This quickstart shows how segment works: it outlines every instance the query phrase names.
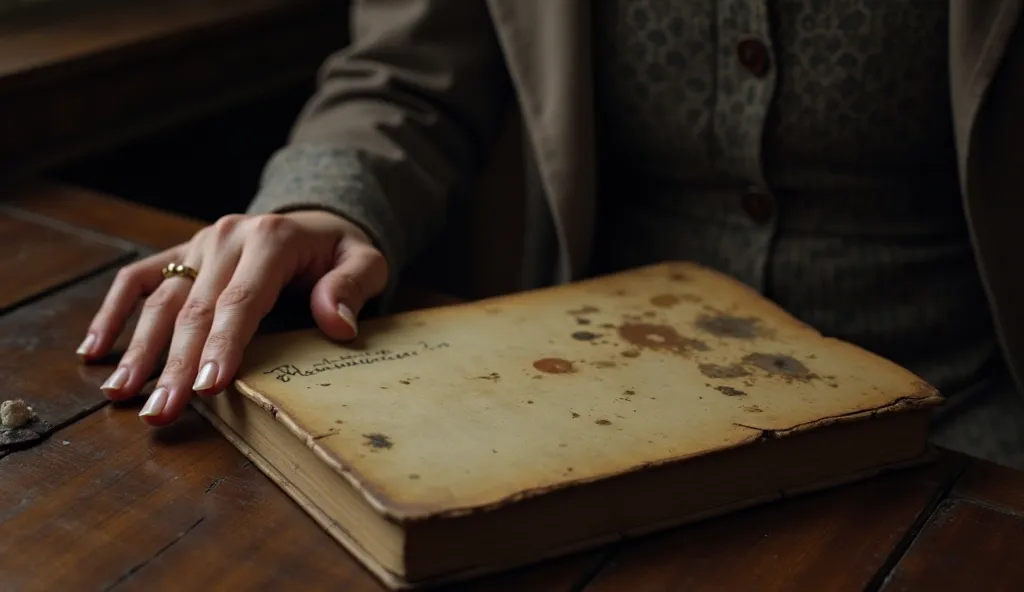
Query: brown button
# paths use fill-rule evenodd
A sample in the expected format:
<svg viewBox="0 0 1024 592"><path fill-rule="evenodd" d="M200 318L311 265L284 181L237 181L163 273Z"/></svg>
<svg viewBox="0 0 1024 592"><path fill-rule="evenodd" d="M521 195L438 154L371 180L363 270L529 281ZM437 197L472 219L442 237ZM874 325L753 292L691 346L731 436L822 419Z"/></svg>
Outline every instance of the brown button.
<svg viewBox="0 0 1024 592"><path fill-rule="evenodd" d="M757 39L747 39L740 42L737 46L737 54L739 62L754 76L761 77L767 73L769 68L770 58L768 49L764 43Z"/></svg>
<svg viewBox="0 0 1024 592"><path fill-rule="evenodd" d="M774 200L770 195L757 191L750 191L742 196L742 206L750 218L756 223L760 225L768 223L773 217L775 210Z"/></svg>

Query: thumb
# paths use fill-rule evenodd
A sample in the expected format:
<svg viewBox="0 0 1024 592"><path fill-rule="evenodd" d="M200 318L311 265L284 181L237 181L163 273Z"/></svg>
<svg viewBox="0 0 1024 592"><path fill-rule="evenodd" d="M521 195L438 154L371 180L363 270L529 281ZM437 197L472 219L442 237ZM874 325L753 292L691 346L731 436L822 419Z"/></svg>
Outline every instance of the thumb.
<svg viewBox="0 0 1024 592"><path fill-rule="evenodd" d="M312 290L310 303L313 316L320 329L330 338L343 341L355 338L358 332L357 318L366 301L380 293L385 287L388 277L387 263L379 251L369 245L357 244L345 247L336 266L319 280Z"/></svg>

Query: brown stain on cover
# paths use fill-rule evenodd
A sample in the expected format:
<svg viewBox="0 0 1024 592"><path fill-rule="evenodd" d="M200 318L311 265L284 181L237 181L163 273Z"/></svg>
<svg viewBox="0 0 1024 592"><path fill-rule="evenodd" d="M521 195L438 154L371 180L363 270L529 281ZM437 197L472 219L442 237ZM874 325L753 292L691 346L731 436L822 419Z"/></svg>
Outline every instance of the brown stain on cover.
<svg viewBox="0 0 1024 592"><path fill-rule="evenodd" d="M680 298L678 296L671 294L661 294L650 299L651 304L660 308L671 308L680 302Z"/></svg>
<svg viewBox="0 0 1024 592"><path fill-rule="evenodd" d="M741 390L728 386L719 386L714 389L727 396L745 396L748 394Z"/></svg>
<svg viewBox="0 0 1024 592"><path fill-rule="evenodd" d="M581 341L591 341L600 337L600 335L589 331L577 331L572 334L572 338Z"/></svg>
<svg viewBox="0 0 1024 592"><path fill-rule="evenodd" d="M611 425L613 423L612 422L606 419L599 419L594 422L594 423L598 425L605 426Z"/></svg>
<svg viewBox="0 0 1024 592"><path fill-rule="evenodd" d="M627 323L620 326L618 330L620 337L625 341L637 347L660 351L667 351L683 355L689 354L692 350L701 351L708 351L708 347L704 342L680 335L676 329L666 325L643 323Z"/></svg>
<svg viewBox="0 0 1024 592"><path fill-rule="evenodd" d="M698 329L716 336L726 338L750 339L766 335L761 326L761 321L755 317L740 317L724 313L703 314L698 317L695 324Z"/></svg>
<svg viewBox="0 0 1024 592"><path fill-rule="evenodd" d="M568 311L569 314L575 316L580 316L599 312L599 309L593 306L589 305L585 305L578 309Z"/></svg>
<svg viewBox="0 0 1024 592"><path fill-rule="evenodd" d="M742 360L746 364L757 367L771 374L781 376L791 380L796 380L806 382L818 378L802 363L791 356L780 354L754 353L747 356Z"/></svg>
<svg viewBox="0 0 1024 592"><path fill-rule="evenodd" d="M689 276L681 272L673 272L668 276L670 280L678 282L687 282L692 281Z"/></svg>
<svg viewBox="0 0 1024 592"><path fill-rule="evenodd" d="M710 378L722 379L729 378L737 378L747 376L751 373L743 365L737 364L733 364L726 366L710 363L699 365L700 372Z"/></svg>
<svg viewBox="0 0 1024 592"><path fill-rule="evenodd" d="M491 374L476 377L476 379L496 381L500 380L500 375L495 372L489 373Z"/></svg>
<svg viewBox="0 0 1024 592"><path fill-rule="evenodd" d="M636 350L630 349L631 350L626 350L621 353L622 356L628 358L636 358L640 356L640 352Z"/></svg>
<svg viewBox="0 0 1024 592"><path fill-rule="evenodd" d="M549 374L566 374L576 372L571 361L559 358L544 358L534 362L533 367L539 371Z"/></svg>
<svg viewBox="0 0 1024 592"><path fill-rule="evenodd" d="M385 450L393 447L393 442L386 435L378 433L365 434L364 437L366 440L366 445L376 450Z"/></svg>

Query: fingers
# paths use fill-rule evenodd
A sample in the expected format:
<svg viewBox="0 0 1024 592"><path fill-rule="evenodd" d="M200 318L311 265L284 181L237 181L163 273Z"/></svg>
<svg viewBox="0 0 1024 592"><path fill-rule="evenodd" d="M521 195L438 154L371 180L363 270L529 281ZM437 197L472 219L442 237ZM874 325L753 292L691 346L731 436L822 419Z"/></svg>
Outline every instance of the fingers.
<svg viewBox="0 0 1024 592"><path fill-rule="evenodd" d="M339 264L321 278L314 287L311 296L311 307L314 318L322 331L332 339L351 340L358 334L357 317L367 300L379 294L387 284L388 272L387 265L381 253L363 242L342 242Z"/></svg>
<svg viewBox="0 0 1024 592"><path fill-rule="evenodd" d="M139 414L143 421L154 426L169 424L179 416L194 392L213 394L226 388L240 365L243 351L286 284L297 277L318 280L311 295L311 308L318 325L329 336L342 341L356 336L356 318L366 301L384 289L388 276L387 263L361 230L342 218L326 212L308 212L291 215L229 216L201 231L189 243L129 266L120 273L93 322L80 350L85 358L104 355L121 332L137 301L147 293L138 324L120 365L102 387L110 399L133 397L149 379L164 349L169 353L156 387ZM179 262L199 270L198 278L162 278L161 269L171 262Z"/></svg>
<svg viewBox="0 0 1024 592"><path fill-rule="evenodd" d="M130 343L118 366L101 388L109 399L120 400L134 396L148 380L163 350L171 337L176 316L187 298L191 285L191 280L184 278L172 278L162 282L144 301L141 313ZM186 264L195 267L199 264L189 257Z"/></svg>
<svg viewBox="0 0 1024 592"><path fill-rule="evenodd" d="M192 385L199 368L199 359L213 323L215 308L238 263L241 251L241 241L234 232L234 223L221 223L202 244L202 266L196 279L192 282L186 298L173 321L173 333L165 364L157 383L157 387L140 414L143 421L154 426L167 424L175 420L184 409L192 395Z"/></svg>
<svg viewBox="0 0 1024 592"><path fill-rule="evenodd" d="M295 272L294 254L287 251L280 244L263 241L252 241L244 250L233 277L218 299L212 327L201 356L200 369L192 388L196 392L203 395L218 393L226 388L240 366L244 349L256 332L262 319L269 313L282 289Z"/></svg>
<svg viewBox="0 0 1024 592"><path fill-rule="evenodd" d="M163 279L161 269L169 263L178 260L183 249L179 246L135 262L122 268L117 274L100 307L91 322L85 338L76 353L85 360L93 360L107 355L123 329L127 320L131 315L139 299L155 291Z"/></svg>

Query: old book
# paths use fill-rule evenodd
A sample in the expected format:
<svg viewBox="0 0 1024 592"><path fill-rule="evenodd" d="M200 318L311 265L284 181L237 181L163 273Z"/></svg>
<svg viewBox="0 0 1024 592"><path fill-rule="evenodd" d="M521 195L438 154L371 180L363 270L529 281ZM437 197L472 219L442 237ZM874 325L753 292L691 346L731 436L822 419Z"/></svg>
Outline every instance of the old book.
<svg viewBox="0 0 1024 592"><path fill-rule="evenodd" d="M196 402L203 414L338 541L389 586L397 588L466 578L736 510L786 495L837 485L921 461L928 456L927 435L932 408L942 400L936 390L902 367L852 345L825 337L736 281L692 264L668 263L563 286L460 305L400 314L363 323L360 340L350 344L331 343L314 330L262 336L250 346L233 390Z"/></svg>

